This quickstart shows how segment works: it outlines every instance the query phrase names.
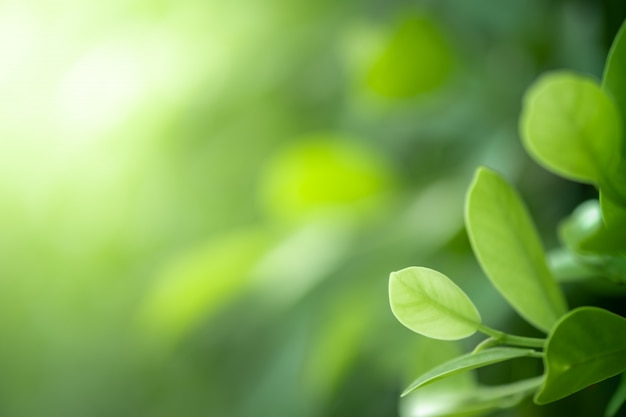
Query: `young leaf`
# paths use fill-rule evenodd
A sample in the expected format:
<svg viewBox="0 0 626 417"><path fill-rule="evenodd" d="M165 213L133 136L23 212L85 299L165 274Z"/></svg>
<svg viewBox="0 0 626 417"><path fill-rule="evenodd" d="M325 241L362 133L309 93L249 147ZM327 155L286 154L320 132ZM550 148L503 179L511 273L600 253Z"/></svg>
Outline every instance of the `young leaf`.
<svg viewBox="0 0 626 417"><path fill-rule="evenodd" d="M473 335L481 323L480 315L472 302L463 291L446 276L431 269L420 267L410 267L391 273L389 283L389 295L392 312L401 323L410 329L425 336L436 339L447 340L461 339Z"/></svg>
<svg viewBox="0 0 626 417"><path fill-rule="evenodd" d="M565 300L554 278L548 268L543 248L533 223L522 201L514 189L498 174L482 166L476 172L467 196L465 212L468 233L475 255L491 282L521 316L539 329L547 332L561 315L567 311Z"/></svg>
<svg viewBox="0 0 626 417"><path fill-rule="evenodd" d="M544 360L546 371L546 379L541 389L535 397L535 403L540 404L546 404L568 396L588 386L616 375L626 370L626 318L596 307L581 307L570 312L557 323L548 338Z"/></svg>
<svg viewBox="0 0 626 417"><path fill-rule="evenodd" d="M542 77L526 91L520 122L520 133L527 152L542 165L553 172L566 178L585 183L599 184L615 172L620 160L622 127L621 117L617 107L593 79L566 72L555 72Z"/></svg>
<svg viewBox="0 0 626 417"><path fill-rule="evenodd" d="M619 31L614 40L608 55L604 71L602 85L604 90L611 94L620 109L623 121L626 121L626 79L624 75L626 72L626 20Z"/></svg>
<svg viewBox="0 0 626 417"><path fill-rule="evenodd" d="M403 392L401 396L405 396L414 390L439 380L458 373L512 359L522 357L538 357L542 356L536 350L506 347L497 347L478 352L466 354L446 362L432 369L419 377Z"/></svg>

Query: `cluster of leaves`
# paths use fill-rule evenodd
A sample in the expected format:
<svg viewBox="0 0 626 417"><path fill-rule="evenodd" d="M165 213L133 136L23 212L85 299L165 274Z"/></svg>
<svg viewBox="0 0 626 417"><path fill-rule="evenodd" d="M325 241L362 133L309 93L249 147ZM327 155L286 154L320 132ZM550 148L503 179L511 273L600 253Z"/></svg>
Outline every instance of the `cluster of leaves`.
<svg viewBox="0 0 626 417"><path fill-rule="evenodd" d="M551 264L540 240L539 234L520 196L502 176L487 168L479 167L467 193L465 208L465 223L473 250L483 270L491 282L520 316L547 336L543 339L511 335L486 326L473 302L461 289L442 273L423 267L411 267L391 273L389 285L391 308L397 319L408 328L427 337L444 340L456 340L468 337L478 331L489 336L471 352L444 363L419 377L404 391L403 395L431 383L462 372L521 357L536 358L543 361L544 374L499 388L499 395L511 405L533 392L535 403L542 405L561 399L592 385L626 371L626 318L599 307L585 306L570 310L557 280L564 275L588 278L604 277L617 284L626 282L626 241L623 234L626 218L626 147L624 143L623 127L626 118L626 23L617 35L609 54L601 84L586 76L562 71L544 75L527 90L520 122L520 131L525 148L536 161L554 173L571 180L593 185L599 190L599 199L584 202L561 224L560 233L563 247L558 249L569 259L568 273L563 274ZM606 416L614 416L626 399L626 377L606 409ZM454 413L471 411L460 406ZM517 401L508 401L514 393Z"/></svg>

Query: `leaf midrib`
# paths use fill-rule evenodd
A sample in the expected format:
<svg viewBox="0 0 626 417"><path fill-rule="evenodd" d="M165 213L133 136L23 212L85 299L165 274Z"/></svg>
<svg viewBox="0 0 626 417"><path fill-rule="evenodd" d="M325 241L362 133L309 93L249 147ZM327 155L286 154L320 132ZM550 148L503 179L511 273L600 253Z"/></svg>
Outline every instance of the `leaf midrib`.
<svg viewBox="0 0 626 417"><path fill-rule="evenodd" d="M546 280L544 275L531 259L533 259L528 248L522 243L522 241L516 233L513 233L514 238L512 239L516 249L523 254L523 262L526 268L532 272L537 276L542 277L539 281L539 288L543 291L539 291L541 297L547 302L543 304L549 306L548 308L555 318L561 314L554 305L554 302L548 294L552 293L554 289L550 290L549 284ZM498 212L503 213L503 219L508 226L516 225L510 210L506 209L511 205L504 202L506 199L501 192L498 192L495 199ZM508 293L506 286L501 285L497 281L492 279L495 286L504 293ZM526 318L532 317L526 312L521 310L514 305L513 308ZM530 215L522 205L521 209L524 216L529 219ZM530 320L543 328L540 322L538 324L536 319ZM536 235L536 231L531 221L532 232ZM513 192L513 196L519 201L520 197ZM515 227L509 227L508 230L515 230ZM543 263L547 266L544 258ZM478 256L484 259L484 256Z"/></svg>
<svg viewBox="0 0 626 417"><path fill-rule="evenodd" d="M584 366L588 364L597 360L602 360L607 358L605 357L610 357L618 355L622 355L626 354L626 346L619 349L602 352L594 355L588 356L582 360L569 363L568 368L562 375L573 370L577 367ZM626 359L624 362L623 369L626 369Z"/></svg>
<svg viewBox="0 0 626 417"><path fill-rule="evenodd" d="M439 302L435 299L430 296L428 292L424 291L420 291L421 288L414 288L402 281L403 285L410 290L422 295L434 305L438 306L442 310L444 310L465 323L470 324L474 327L476 327L481 323L478 321L473 321L467 317L451 309L447 306ZM479 314L478 310L474 306L474 310Z"/></svg>

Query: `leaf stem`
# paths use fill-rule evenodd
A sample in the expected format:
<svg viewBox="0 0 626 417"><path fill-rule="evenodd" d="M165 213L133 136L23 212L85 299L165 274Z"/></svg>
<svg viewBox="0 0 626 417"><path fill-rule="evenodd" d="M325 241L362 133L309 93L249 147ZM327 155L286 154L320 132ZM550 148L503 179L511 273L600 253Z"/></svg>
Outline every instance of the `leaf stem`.
<svg viewBox="0 0 626 417"><path fill-rule="evenodd" d="M489 336L500 344L513 345L513 346L537 348L544 348L546 340L542 338L532 338L513 335L507 334L503 332L493 329L481 323L478 328L479 331Z"/></svg>

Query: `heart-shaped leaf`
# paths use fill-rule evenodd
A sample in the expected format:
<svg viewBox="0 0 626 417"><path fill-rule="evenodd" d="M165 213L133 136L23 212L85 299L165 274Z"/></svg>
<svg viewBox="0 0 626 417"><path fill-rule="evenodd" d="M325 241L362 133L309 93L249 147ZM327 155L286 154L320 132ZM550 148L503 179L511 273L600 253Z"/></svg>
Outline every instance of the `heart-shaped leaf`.
<svg viewBox="0 0 626 417"><path fill-rule="evenodd" d="M467 195L465 217L468 234L475 254L480 264L492 283L520 315L539 329L547 332L561 315L568 310L562 293L548 267L543 248L534 225L521 199L513 188L498 174L486 168L482 167L477 170Z"/></svg>
<svg viewBox="0 0 626 417"><path fill-rule="evenodd" d="M447 340L461 339L472 335L481 324L480 314L472 302L464 292L446 276L434 270L422 267L410 267L391 273L389 283L389 295L392 312L401 323L410 329L425 336L436 339Z"/></svg>
<svg viewBox="0 0 626 417"><path fill-rule="evenodd" d="M542 77L527 90L520 120L520 133L527 151L542 165L553 172L566 178L585 183L599 184L607 181L616 170L620 160L622 133L622 122L617 106L593 79L566 72L555 72Z"/></svg>
<svg viewBox="0 0 626 417"><path fill-rule="evenodd" d="M535 403L540 404L546 404L568 396L588 386L616 375L626 370L626 319L606 310L594 307L582 307L572 311L563 317L555 326L548 338L544 359L546 371L546 379L541 389L535 397Z"/></svg>
<svg viewBox="0 0 626 417"><path fill-rule="evenodd" d="M415 380L402 394L403 397L414 390L444 378L466 371L508 360L521 357L541 357L542 355L535 350L507 347L497 347L475 353L471 353L457 357L438 366L425 373Z"/></svg>

